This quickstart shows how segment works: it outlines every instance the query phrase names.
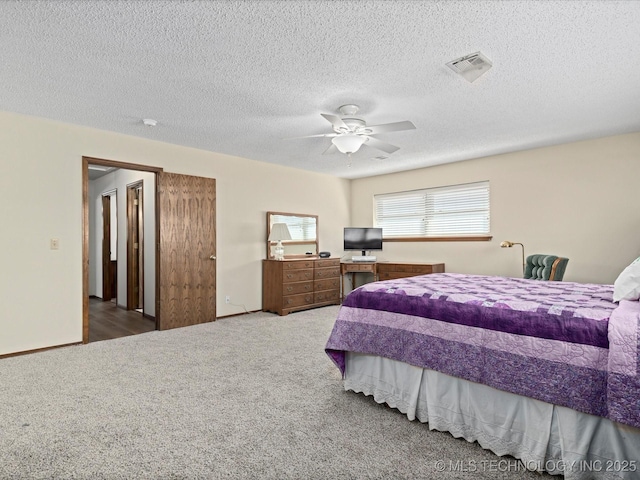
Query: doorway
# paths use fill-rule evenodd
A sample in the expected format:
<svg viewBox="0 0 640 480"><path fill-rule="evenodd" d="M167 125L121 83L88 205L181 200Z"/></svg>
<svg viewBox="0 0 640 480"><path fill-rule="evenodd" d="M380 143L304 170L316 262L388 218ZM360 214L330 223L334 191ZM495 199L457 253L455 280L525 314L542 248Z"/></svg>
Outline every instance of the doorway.
<svg viewBox="0 0 640 480"><path fill-rule="evenodd" d="M154 200L157 168L93 158L83 157L83 208L84 214L83 237L83 343L122 337L157 329L155 314L155 267L156 263L155 234L156 205ZM148 253L143 248L145 238L144 227L145 219L149 220ZM145 290L142 286L145 278L145 265L149 270L149 290L145 301ZM132 284L136 296L130 296L127 291ZM147 203L143 201L145 192L152 197ZM144 208L149 209L146 216L143 212ZM144 262L144 255L149 256L148 261ZM134 278L133 284L128 277Z"/></svg>
<svg viewBox="0 0 640 480"><path fill-rule="evenodd" d="M91 268L90 259L96 258L90 247L90 232L94 229L89 219L89 165L134 171L149 172L153 174L155 191L145 197L144 204L151 198L154 213L140 216L143 225L145 217L154 217L155 227L139 229L139 238L146 239L155 258L152 263L153 275L146 275L138 269L138 277L144 282L147 278L147 288L138 287L138 292L144 299L145 291L153 293L154 302L155 328L160 330L188 326L216 320L216 179L167 173L161 168L82 156L83 208L83 289L82 342L88 344L90 323L89 318L91 289L89 280ZM127 297L126 286L117 285L123 299ZM127 228L126 219L121 219L120 224L122 231ZM116 268L121 272L126 268L120 260ZM127 256L124 252L116 258L121 259Z"/></svg>

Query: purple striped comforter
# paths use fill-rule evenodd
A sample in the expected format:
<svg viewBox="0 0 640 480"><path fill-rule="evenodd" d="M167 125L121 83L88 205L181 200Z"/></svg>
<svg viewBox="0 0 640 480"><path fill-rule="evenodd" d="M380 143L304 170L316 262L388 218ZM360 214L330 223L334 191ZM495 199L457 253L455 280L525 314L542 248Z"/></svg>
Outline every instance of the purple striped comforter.
<svg viewBox="0 0 640 480"><path fill-rule="evenodd" d="M640 303L624 301L619 305L612 302L613 286L443 273L366 284L350 293L343 302L325 350L344 374L346 351L374 354L431 369L507 391L640 427L640 377L638 373L639 347Z"/></svg>

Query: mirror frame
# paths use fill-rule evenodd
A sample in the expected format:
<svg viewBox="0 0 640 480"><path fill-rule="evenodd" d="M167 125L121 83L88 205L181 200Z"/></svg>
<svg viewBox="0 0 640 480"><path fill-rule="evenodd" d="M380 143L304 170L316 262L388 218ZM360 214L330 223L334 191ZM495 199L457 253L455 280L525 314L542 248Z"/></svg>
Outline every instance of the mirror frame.
<svg viewBox="0 0 640 480"><path fill-rule="evenodd" d="M285 251L286 253L286 245L315 245L315 251L312 255L300 254L287 254L285 253L284 258L306 258L310 257L314 258L318 256L319 250L319 228L318 217L317 215L293 213L289 212L280 212L268 211L266 217L266 249L267 259L274 259L274 255L271 252L271 247L277 244L268 240L270 234L272 222L272 216L274 215L300 217L307 217L315 219L316 227L316 235L315 240L303 241L296 241L288 240L282 242L285 247Z"/></svg>

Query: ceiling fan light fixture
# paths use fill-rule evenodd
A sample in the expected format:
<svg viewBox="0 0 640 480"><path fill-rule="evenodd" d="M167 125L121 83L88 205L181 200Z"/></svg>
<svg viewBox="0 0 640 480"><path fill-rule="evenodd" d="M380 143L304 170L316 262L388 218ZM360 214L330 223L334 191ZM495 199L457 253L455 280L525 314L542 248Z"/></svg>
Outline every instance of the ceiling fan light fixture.
<svg viewBox="0 0 640 480"><path fill-rule="evenodd" d="M378 139L373 135L385 133L416 129L415 125L409 121L404 121L368 126L364 119L354 116L359 109L356 105L349 104L339 107L342 117L336 115L320 113L332 126L333 132L325 134L311 135L299 138L324 137L332 137L332 145L324 151L322 155L333 153L337 150L350 156L358 150L366 142L368 146L382 151L388 154L392 154L400 148Z"/></svg>
<svg viewBox="0 0 640 480"><path fill-rule="evenodd" d="M337 136L332 139L332 143L336 146L341 153L347 154L351 154L357 152L362 145L367 140L366 137L355 135L346 134Z"/></svg>

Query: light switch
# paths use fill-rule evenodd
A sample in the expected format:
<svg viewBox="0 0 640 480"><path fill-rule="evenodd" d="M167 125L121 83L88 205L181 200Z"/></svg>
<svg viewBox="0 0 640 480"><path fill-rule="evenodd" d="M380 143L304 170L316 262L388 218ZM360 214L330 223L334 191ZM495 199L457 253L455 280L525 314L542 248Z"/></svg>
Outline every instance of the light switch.
<svg viewBox="0 0 640 480"><path fill-rule="evenodd" d="M53 250L58 250L59 248L59 239L57 238L51 238L50 241L50 249Z"/></svg>

